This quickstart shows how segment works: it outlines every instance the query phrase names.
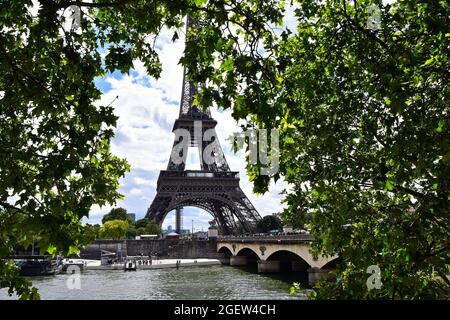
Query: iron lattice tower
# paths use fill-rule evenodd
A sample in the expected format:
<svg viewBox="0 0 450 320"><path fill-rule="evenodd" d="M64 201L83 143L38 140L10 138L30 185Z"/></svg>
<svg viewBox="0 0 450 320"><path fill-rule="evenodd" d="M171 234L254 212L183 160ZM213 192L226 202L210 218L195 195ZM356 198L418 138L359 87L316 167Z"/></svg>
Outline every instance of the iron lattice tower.
<svg viewBox="0 0 450 320"><path fill-rule="evenodd" d="M167 169L160 172L157 184L157 193L147 212L146 217L161 225L167 214L172 210L176 210L177 229L180 228L180 209L188 206L197 207L205 210L211 214L216 222L220 233L224 235L229 235L247 233L254 233L256 229L256 224L261 218L257 211L241 189L239 183L239 173L230 170L219 142L215 129L217 121L212 118L209 108L203 109L193 105L194 96L198 93L198 88L188 77L188 69L184 67L183 82L179 116L174 123L173 131L176 135ZM201 170L185 170L187 155L187 146L197 147L199 152L200 166ZM190 137L190 143L186 145L186 137L177 133L178 129L183 129ZM187 16L186 39L190 28L194 26L193 20ZM209 154L208 159L202 155ZM183 161L174 161L181 158Z"/></svg>

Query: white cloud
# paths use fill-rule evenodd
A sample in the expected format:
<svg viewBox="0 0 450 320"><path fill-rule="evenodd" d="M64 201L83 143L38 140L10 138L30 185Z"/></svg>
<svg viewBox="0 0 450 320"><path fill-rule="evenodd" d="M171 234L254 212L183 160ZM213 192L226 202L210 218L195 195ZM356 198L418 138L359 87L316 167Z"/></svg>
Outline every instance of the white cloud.
<svg viewBox="0 0 450 320"><path fill-rule="evenodd" d="M150 180L144 179L140 177L137 177L133 179L133 181L136 185L145 186L154 185L155 181L154 180Z"/></svg>
<svg viewBox="0 0 450 320"><path fill-rule="evenodd" d="M141 195L143 192L143 190L139 188L133 188L127 193L130 195Z"/></svg>

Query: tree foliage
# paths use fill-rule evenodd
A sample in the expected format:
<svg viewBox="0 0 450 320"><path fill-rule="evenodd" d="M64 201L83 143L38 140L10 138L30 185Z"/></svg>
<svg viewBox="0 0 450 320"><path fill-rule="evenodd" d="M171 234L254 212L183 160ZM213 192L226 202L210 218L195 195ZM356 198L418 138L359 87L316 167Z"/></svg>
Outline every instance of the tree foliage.
<svg viewBox="0 0 450 320"><path fill-rule="evenodd" d="M149 220L149 221L145 227L144 229L147 235L148 234L156 234L158 235L162 233L161 226L153 221Z"/></svg>
<svg viewBox="0 0 450 320"><path fill-rule="evenodd" d="M148 224L150 220L145 218L137 220L136 220L134 224L136 228L145 228L147 224Z"/></svg>
<svg viewBox="0 0 450 320"><path fill-rule="evenodd" d="M104 226L103 230L110 228L110 226L106 226L107 221L124 221L128 223L125 234L127 238L134 239L135 236L146 234L156 234L158 235L162 233L161 227L158 224L151 220L144 218L133 222L127 214L127 210L123 208L113 208L108 214L104 215L102 221ZM100 230L100 237L104 239L111 238L111 236L109 233L105 233Z"/></svg>
<svg viewBox="0 0 450 320"><path fill-rule="evenodd" d="M265 192L271 179L277 180L282 176L292 187L286 194L287 209L283 215L294 224L309 215L312 232L316 237L313 247L316 254L340 255L343 262L338 266L336 282L323 284L315 291L318 298L434 298L443 295L443 287L450 284L445 275L450 272L450 222L450 84L450 7L447 1L400 1L385 5L380 1L306 1L297 2L295 13L299 25L294 33L286 29L273 43L267 42L263 66L255 68L240 62L254 59L250 54L230 51L227 67L215 68L205 61L195 71L199 79L205 76L213 81L201 95L200 102L207 104L213 100L225 107L232 106L235 118L248 120L244 128L278 128L280 132L280 170L271 176L260 175L261 164L249 165L248 172L256 191ZM369 276L366 271L370 265L378 265L381 270L382 288L368 291L366 281ZM369 5L376 5L380 9L381 25L374 29L367 26L370 15Z"/></svg>
<svg viewBox="0 0 450 320"><path fill-rule="evenodd" d="M137 232L138 234L136 227L132 224L133 225L129 225L126 232L126 238L129 239L135 239L135 236L137 236Z"/></svg>
<svg viewBox="0 0 450 320"><path fill-rule="evenodd" d="M263 25L280 19L281 15L271 1L251 0L245 2L213 0L205 0L135 1L99 1L37 0L38 12L33 12L33 2L29 0L5 0L0 7L0 156L0 208L10 210L14 213L2 220L2 226L14 235L5 242L0 243L0 253L5 256L18 245L17 239L29 243L34 235L40 237L40 248L51 253L72 253L84 243L81 219L88 216L91 205L112 203L119 198L118 179L129 169L127 163L110 153L110 142L117 119L111 105L97 105L100 94L94 80L116 70L128 73L135 59L143 61L150 77L159 77L161 66L152 41L164 27L182 28L184 16L188 13L211 26L204 30L212 35L206 46L228 47L239 40L223 33L233 19L245 29L264 30ZM78 30L67 25L63 15L73 4L81 8L81 26ZM0 267L0 281L13 273L3 263ZM203 48L191 42L187 50L192 54L202 53ZM200 14L207 14L206 20L200 18ZM173 33L176 40L180 31ZM0 282L3 286L13 282Z"/></svg>
<svg viewBox="0 0 450 320"><path fill-rule="evenodd" d="M273 215L267 215L257 222L257 228L258 232L265 233L274 230L281 230L282 228L282 223L280 219L277 216Z"/></svg>
<svg viewBox="0 0 450 320"><path fill-rule="evenodd" d="M85 240L87 243L91 243L99 238L100 227L102 227L100 225L96 224L97 225L86 224L84 227L84 234Z"/></svg>
<svg viewBox="0 0 450 320"><path fill-rule="evenodd" d="M439 296L449 265L450 150L449 145L450 10L447 1L401 1L389 4L366 0L351 2L333 0L296 2L297 30L274 29L282 22L284 1L274 0L251 0L245 1L201 0L81 2L40 0L36 17L30 13L31 0L3 1L0 13L0 204L6 213L2 217L2 236L9 240L0 243L1 254L8 254L20 242L29 242L36 234L42 239L41 248L50 252L67 252L82 243L81 218L87 216L92 205L110 203L119 197L117 180L128 168L126 162L110 154L109 143L117 119L111 106L99 106L94 103L101 95L93 80L115 70L128 72L136 58L143 61L150 76L157 77L162 69L152 42L163 26L181 28L184 16L189 13L197 22L198 29L190 31L182 63L189 67L191 80L208 84L194 102L202 106L216 105L233 109L234 118L246 120L244 128L278 128L280 132L280 171L270 176L260 174L261 163L246 167L256 192L267 192L269 183L282 177L293 187L285 192L287 208L283 216L294 224L308 220L315 238L314 249L317 254L339 254L342 258L336 282L323 284L316 292L318 298L418 298ZM61 13L74 3L81 6L83 13L81 32L64 29ZM366 290L367 267L374 264L380 266L383 285L380 290ZM369 5L381 7L381 25L379 29L368 29ZM15 274L4 264L0 264L1 281ZM14 287L14 280L0 284ZM105 51L103 62L100 47Z"/></svg>
<svg viewBox="0 0 450 320"><path fill-rule="evenodd" d="M111 209L111 211L103 216L102 221L103 225L106 221L115 220L124 220L129 222L129 223L133 222L131 221L131 217L127 214L127 210L123 208L119 207L120 208L115 208Z"/></svg>
<svg viewBox="0 0 450 320"><path fill-rule="evenodd" d="M134 225L136 229L136 235L151 234L156 234L158 235L162 233L161 227L156 223L154 221L144 218L143 219L137 220L134 224Z"/></svg>
<svg viewBox="0 0 450 320"><path fill-rule="evenodd" d="M17 248L13 245L28 247L28 242L21 239L22 234L20 231L25 220L22 214L17 213L13 210L0 210L0 257L4 257ZM40 297L36 289L31 287L31 282L25 278L19 276L19 270L12 262L5 259L0 259L0 288L8 288L8 293L11 295L15 294L23 299L39 299ZM14 224L15 228L9 228L13 222Z"/></svg>
<svg viewBox="0 0 450 320"><path fill-rule="evenodd" d="M108 239L117 240L125 238L129 225L128 221L120 220L111 220L107 221L100 227L99 232L100 237L104 239Z"/></svg>

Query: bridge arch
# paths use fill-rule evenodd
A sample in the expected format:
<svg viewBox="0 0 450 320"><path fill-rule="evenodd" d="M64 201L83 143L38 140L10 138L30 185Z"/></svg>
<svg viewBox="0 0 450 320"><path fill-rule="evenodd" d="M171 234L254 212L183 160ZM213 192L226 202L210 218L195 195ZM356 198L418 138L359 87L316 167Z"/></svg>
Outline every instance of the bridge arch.
<svg viewBox="0 0 450 320"><path fill-rule="evenodd" d="M232 244L233 248L233 252L237 253L230 257L230 265L235 266L244 266L257 267L258 262L260 259L258 255L255 251L248 247L243 247L235 248L238 247L234 243Z"/></svg>
<svg viewBox="0 0 450 320"><path fill-rule="evenodd" d="M341 257L334 257L334 258L326 263L319 268L324 269L335 269L338 263L339 263L343 260L342 259Z"/></svg>
<svg viewBox="0 0 450 320"><path fill-rule="evenodd" d="M236 256L245 256L247 259L248 263L254 264L255 263L260 259L259 255L252 249L247 247L243 247L237 252Z"/></svg>
<svg viewBox="0 0 450 320"><path fill-rule="evenodd" d="M233 254L231 250L231 249L226 246L222 246L216 251L219 253L223 255L225 259L226 258L230 258Z"/></svg>
<svg viewBox="0 0 450 320"><path fill-rule="evenodd" d="M294 254L304 261L308 266L313 267L317 267L322 263L321 259L315 259L310 252L310 247L308 242L303 244L295 244L297 245L288 244L280 246L278 245L273 245L267 246L266 257L269 257L279 251L289 252L292 254Z"/></svg>
<svg viewBox="0 0 450 320"><path fill-rule="evenodd" d="M280 265L280 271L305 271L312 267L306 260L295 252L288 250L279 250L274 252L266 258L266 261L279 261Z"/></svg>
<svg viewBox="0 0 450 320"><path fill-rule="evenodd" d="M232 256L233 254L234 256L236 247L234 247L234 249L230 243L221 243L219 242L217 246L217 252L220 252L222 250L228 249L229 253L230 251Z"/></svg>
<svg viewBox="0 0 450 320"><path fill-rule="evenodd" d="M331 266L333 264L326 265L337 258L337 256L329 257L322 257L314 258L310 251L310 245L308 242L291 244L287 243L280 243L274 242L266 243L262 242L258 243L258 241L252 239L252 241L244 242L233 241L227 242L228 241L219 242L217 250L225 246L230 250L233 256L237 256L242 249L246 248L252 250L259 258L259 260L265 261L274 254L279 251L289 252L298 256L301 260L297 260L301 263L297 266L304 268L306 264L312 268L322 268ZM296 256L293 261L297 261ZM306 263L302 264L302 260ZM272 259L277 256L272 256Z"/></svg>

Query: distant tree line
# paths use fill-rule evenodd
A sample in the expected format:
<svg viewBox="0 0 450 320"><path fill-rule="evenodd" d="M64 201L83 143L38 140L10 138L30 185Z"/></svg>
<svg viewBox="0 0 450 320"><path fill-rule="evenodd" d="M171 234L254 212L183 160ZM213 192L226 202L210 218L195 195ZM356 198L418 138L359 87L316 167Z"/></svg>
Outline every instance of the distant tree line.
<svg viewBox="0 0 450 320"><path fill-rule="evenodd" d="M134 239L136 236L146 234L161 234L162 232L161 227L153 221L144 218L133 222L131 218L127 213L126 209L120 207L111 209L111 211L103 216L102 221L102 225L97 224L93 225L89 224L85 225L85 236L91 241L98 239Z"/></svg>
<svg viewBox="0 0 450 320"><path fill-rule="evenodd" d="M278 231L282 230L282 222L280 218L276 215L267 215L262 218L262 219L258 221L256 226L259 233L266 233L270 231L274 231L274 230Z"/></svg>

